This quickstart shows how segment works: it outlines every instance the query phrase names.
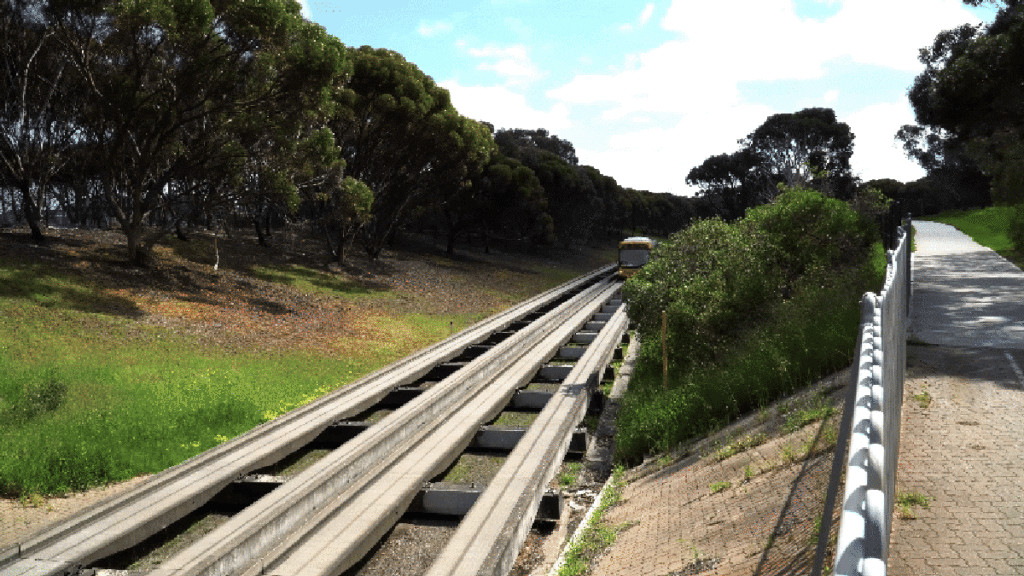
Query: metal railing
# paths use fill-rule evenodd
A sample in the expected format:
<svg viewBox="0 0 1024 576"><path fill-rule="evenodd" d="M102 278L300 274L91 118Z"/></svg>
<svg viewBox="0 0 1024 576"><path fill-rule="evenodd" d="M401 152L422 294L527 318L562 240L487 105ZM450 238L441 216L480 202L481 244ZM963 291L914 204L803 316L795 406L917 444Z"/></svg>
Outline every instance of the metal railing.
<svg viewBox="0 0 1024 576"><path fill-rule="evenodd" d="M911 292L910 273L910 217L897 231L895 249L887 251L886 277L881 294L868 293L863 296L861 323L855 361L854 379L836 451L837 465L845 453L844 449L848 439L849 449L845 464L846 482L835 557L834 575L886 575L892 514L894 504L902 402L906 363L906 338ZM825 519L831 520L840 467L836 467L827 498L818 557L815 567L819 569L829 531Z"/></svg>

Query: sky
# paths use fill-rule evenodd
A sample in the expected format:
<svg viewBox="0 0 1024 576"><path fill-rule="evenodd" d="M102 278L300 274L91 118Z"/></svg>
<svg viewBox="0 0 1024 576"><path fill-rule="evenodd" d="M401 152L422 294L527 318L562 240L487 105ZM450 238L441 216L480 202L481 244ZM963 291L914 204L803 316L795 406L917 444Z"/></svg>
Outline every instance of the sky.
<svg viewBox="0 0 1024 576"><path fill-rule="evenodd" d="M917 61L918 49L930 45L937 32L964 24L992 21L993 8L968 8L959 0L447 0L301 0L305 16L347 45L387 48L398 52L451 93L453 104L462 115L503 128L544 129L573 144L581 164L592 165L624 187L689 196L697 191L685 184L686 173L710 156L737 151L741 140L773 114L795 112L810 107L830 107L855 135L852 171L865 181L882 177L912 182L925 172L905 155L893 137L901 125L915 122L905 93L924 66Z"/></svg>

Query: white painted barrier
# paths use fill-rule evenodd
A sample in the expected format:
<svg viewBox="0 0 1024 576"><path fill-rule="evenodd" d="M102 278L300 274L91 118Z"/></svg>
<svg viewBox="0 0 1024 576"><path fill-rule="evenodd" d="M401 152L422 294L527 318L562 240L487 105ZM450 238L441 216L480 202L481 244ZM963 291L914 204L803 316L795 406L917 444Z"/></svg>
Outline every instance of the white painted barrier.
<svg viewBox="0 0 1024 576"><path fill-rule="evenodd" d="M834 569L836 575L885 576L887 568L892 513L894 504L902 403L906 361L906 338L910 296L910 244L909 225L899 229L897 248L887 252L886 278L880 297L868 292L863 296L859 348L856 360L857 379L846 469L846 482Z"/></svg>

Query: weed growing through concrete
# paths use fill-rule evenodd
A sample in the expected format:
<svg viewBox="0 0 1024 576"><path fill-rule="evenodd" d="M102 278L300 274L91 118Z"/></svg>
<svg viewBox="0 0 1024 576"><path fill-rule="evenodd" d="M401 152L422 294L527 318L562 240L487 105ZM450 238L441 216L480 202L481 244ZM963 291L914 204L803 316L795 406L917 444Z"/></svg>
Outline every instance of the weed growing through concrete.
<svg viewBox="0 0 1024 576"><path fill-rule="evenodd" d="M713 494L716 494L732 487L731 482L725 481L721 481L719 482L714 482L710 484L710 488Z"/></svg>
<svg viewBox="0 0 1024 576"><path fill-rule="evenodd" d="M929 408L930 404L932 400L932 397L928 391L925 389L920 393L913 396L913 399L918 402L920 408L925 409Z"/></svg>
<svg viewBox="0 0 1024 576"><path fill-rule="evenodd" d="M825 419L832 415L834 411L834 407L826 396L819 394L811 406L788 413L783 427L786 433L791 433L813 422Z"/></svg>
<svg viewBox="0 0 1024 576"><path fill-rule="evenodd" d="M782 460L784 464L791 464L795 462L799 459L797 455L791 446L788 445L783 448L782 453Z"/></svg>
<svg viewBox="0 0 1024 576"><path fill-rule="evenodd" d="M575 484L583 467L582 462L571 462L564 464L562 472L559 475L558 479L560 487L565 488Z"/></svg>
<svg viewBox="0 0 1024 576"><path fill-rule="evenodd" d="M763 433L759 433L752 435L748 435L741 439L735 440L719 450L714 454L717 461L722 461L734 455L745 451L762 444L767 440L767 436Z"/></svg>
<svg viewBox="0 0 1024 576"><path fill-rule="evenodd" d="M897 498L897 505L899 509L899 514L901 518L908 519L916 519L916 514L913 509L914 507L929 508L931 497L925 495L917 492L901 492Z"/></svg>
<svg viewBox="0 0 1024 576"><path fill-rule="evenodd" d="M625 483L623 479L625 469L619 465L613 473L612 482L602 498L601 503L594 512L589 526L585 528L581 537L571 545L565 556L564 562L558 572L558 576L580 576L589 570L591 560L603 550L613 544L618 533L630 527L636 523L628 523L616 526L610 526L603 521L604 514L610 508L619 502L623 488Z"/></svg>

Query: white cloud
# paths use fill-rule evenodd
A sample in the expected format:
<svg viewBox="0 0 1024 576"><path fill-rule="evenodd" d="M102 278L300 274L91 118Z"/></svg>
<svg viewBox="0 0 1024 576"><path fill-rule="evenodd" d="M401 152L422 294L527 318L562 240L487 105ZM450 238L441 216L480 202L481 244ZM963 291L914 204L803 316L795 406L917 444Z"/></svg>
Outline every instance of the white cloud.
<svg viewBox="0 0 1024 576"><path fill-rule="evenodd" d="M633 30L641 28L649 22L653 15L655 7L654 3L648 3L645 7L638 18L635 23L628 23L618 26L618 30L622 32L632 32Z"/></svg>
<svg viewBox="0 0 1024 576"><path fill-rule="evenodd" d="M725 3L704 2L700 3L677 0L672 3L661 24L664 29L684 34L689 43L700 46L705 56L734 67L734 71L745 80L770 80L778 78L806 78L820 75L822 62L849 55L854 61L902 70L919 70L918 49L930 43L939 31L979 20L963 7L961 0L846 0L835 15L823 21L799 18L792 0L747 0Z"/></svg>
<svg viewBox="0 0 1024 576"><path fill-rule="evenodd" d="M737 141L761 124L774 111L754 101L744 101L737 86L742 82L812 79L826 75L826 63L838 58L899 70L918 70L917 49L930 43L939 31L977 20L958 0L845 0L836 14L823 20L804 19L795 12L793 0L740 0L733 2L698 2L674 0L659 25L679 36L639 55L637 59L605 74L579 75L545 94L567 104L591 105L600 109L600 119L609 123L656 113L680 119L678 125L612 135L606 150L578 145L581 160L599 167L627 186L692 193L683 183L686 172L712 154L735 151ZM856 135L854 165L865 178L889 177L915 180L922 172L893 145L893 135L900 125L914 121L907 104L875 105L852 115L848 121ZM822 96L827 104L839 101L839 91L832 89ZM802 94L793 94L793 111L797 109ZM625 123L610 129L631 130ZM820 93L811 100L822 102Z"/></svg>
<svg viewBox="0 0 1024 576"><path fill-rule="evenodd" d="M431 23L423 22L419 23L418 32L422 37L432 37L452 31L454 27L450 22L442 21L438 21Z"/></svg>
<svg viewBox="0 0 1024 576"><path fill-rule="evenodd" d="M507 82L514 83L538 79L542 75L539 69L531 60L528 49L523 45L513 45L503 48L495 44L488 44L482 48L469 48L468 52L471 56L483 60L476 68L480 70L491 71L506 79Z"/></svg>
<svg viewBox="0 0 1024 576"><path fill-rule="evenodd" d="M648 3L645 7L640 17L638 22L639 26L643 26L650 20L653 15L655 7L654 3Z"/></svg>
<svg viewBox="0 0 1024 576"><path fill-rule="evenodd" d="M308 0L297 0L300 6L301 12L300 12L303 17L308 20L312 20L311 12L309 6Z"/></svg>
<svg viewBox="0 0 1024 576"><path fill-rule="evenodd" d="M494 124L496 128L521 128L530 129L543 127L549 130L560 130L568 128L572 125L569 119L569 108L564 104L555 104L547 111L539 110L528 104L525 96L514 92L503 86L482 87L478 86L463 86L454 81L450 80L441 83L442 88L449 89L454 107L464 116Z"/></svg>
<svg viewBox="0 0 1024 576"><path fill-rule="evenodd" d="M773 111L761 105L724 106L711 115L696 110L683 116L677 124L663 127L654 127L613 135L606 149L582 148L577 144L577 152L581 163L595 166L603 173L615 178L621 185L656 192L672 192L677 194L692 195L697 191L685 185L685 178L689 171L713 154L735 152L739 147L737 141L751 132Z"/></svg>
<svg viewBox="0 0 1024 576"><path fill-rule="evenodd" d="M930 44L939 31L952 28L968 22L976 23L980 20L967 10L960 0L848 0L834 17L828 20L830 44L828 52L838 55L850 54L855 61L902 70L916 71L922 68L917 59L919 49Z"/></svg>
<svg viewBox="0 0 1024 576"><path fill-rule="evenodd" d="M897 131L902 125L914 123L914 115L908 102L882 103L869 106L840 120L849 125L855 135L854 152L851 163L854 172L864 180L884 178L893 178L905 182L912 181L924 176L924 170L915 162L906 157L900 145L894 138Z"/></svg>
<svg viewBox="0 0 1024 576"><path fill-rule="evenodd" d="M691 47L677 41L667 43L640 56L634 69L603 75L579 75L565 85L547 92L547 96L575 104L597 104L606 103L611 105L604 115L604 119L615 119L634 113L673 112L681 114L688 111L732 105L738 103L739 93L735 82L729 78L726 72L714 68L691 52Z"/></svg>

